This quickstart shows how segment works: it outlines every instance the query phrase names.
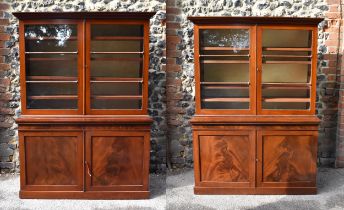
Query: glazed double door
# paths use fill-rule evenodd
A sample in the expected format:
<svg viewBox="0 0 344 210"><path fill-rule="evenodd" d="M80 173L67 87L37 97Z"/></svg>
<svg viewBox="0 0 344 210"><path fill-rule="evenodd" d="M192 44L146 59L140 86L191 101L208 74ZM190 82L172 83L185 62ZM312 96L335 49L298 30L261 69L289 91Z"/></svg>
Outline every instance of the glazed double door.
<svg viewBox="0 0 344 210"><path fill-rule="evenodd" d="M131 191L148 190L148 175L149 145L149 132L134 131L136 132L100 130L72 131L55 130L53 131L24 131L20 132L20 136L21 162L27 163L21 165L21 179L22 190L33 191Z"/></svg>
<svg viewBox="0 0 344 210"><path fill-rule="evenodd" d="M259 127L248 127L247 129L241 130L210 130L194 131L195 139L194 147L195 153L195 173L196 187L236 188L238 190L241 188L281 188L314 187L316 183L316 166L317 144L317 131L311 130L289 130L285 128L281 130L269 130Z"/></svg>

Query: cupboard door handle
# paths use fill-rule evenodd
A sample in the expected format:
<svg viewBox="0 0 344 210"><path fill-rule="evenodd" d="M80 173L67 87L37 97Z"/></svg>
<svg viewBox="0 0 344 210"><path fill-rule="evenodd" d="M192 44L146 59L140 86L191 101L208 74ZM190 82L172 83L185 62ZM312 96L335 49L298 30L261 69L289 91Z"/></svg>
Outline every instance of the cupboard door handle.
<svg viewBox="0 0 344 210"><path fill-rule="evenodd" d="M85 163L85 164L87 168L88 175L91 177L92 177L92 174L89 166L86 160Z"/></svg>

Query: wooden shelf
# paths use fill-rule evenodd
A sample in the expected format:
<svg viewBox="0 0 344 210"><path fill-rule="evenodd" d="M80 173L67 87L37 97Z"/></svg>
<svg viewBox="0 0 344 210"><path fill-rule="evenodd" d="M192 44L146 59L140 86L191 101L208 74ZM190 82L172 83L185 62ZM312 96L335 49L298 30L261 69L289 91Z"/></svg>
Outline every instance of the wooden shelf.
<svg viewBox="0 0 344 210"><path fill-rule="evenodd" d="M311 83L262 83L262 86L267 87L271 86L278 87L288 87L292 86L297 87L295 86L300 87L310 87L311 85Z"/></svg>
<svg viewBox="0 0 344 210"><path fill-rule="evenodd" d="M234 51L246 51L250 49L248 48L241 48L225 47L202 47L201 50L217 51L227 51L225 50Z"/></svg>
<svg viewBox="0 0 344 210"><path fill-rule="evenodd" d="M75 52L25 52L25 54L78 54L78 51L73 51Z"/></svg>
<svg viewBox="0 0 344 210"><path fill-rule="evenodd" d="M107 77L91 77L91 83L142 83L143 81L143 79L141 78L123 78Z"/></svg>
<svg viewBox="0 0 344 210"><path fill-rule="evenodd" d="M72 61L77 60L76 56L75 58L65 57L61 57L63 58L27 58L27 60L32 61Z"/></svg>
<svg viewBox="0 0 344 210"><path fill-rule="evenodd" d="M52 37L44 36L42 37L25 37L25 40L36 40L43 41L47 40L49 41L53 40L54 42L55 40L58 41L60 40L55 37ZM77 40L77 36L72 36L67 39L65 40L68 41L73 41Z"/></svg>
<svg viewBox="0 0 344 210"><path fill-rule="evenodd" d="M282 90L280 89L287 90L305 90L310 89L311 85L310 83L263 83L262 85L263 89Z"/></svg>
<svg viewBox="0 0 344 210"><path fill-rule="evenodd" d="M201 63L208 64L229 64L244 63L249 63L249 60L205 60L201 61Z"/></svg>
<svg viewBox="0 0 344 210"><path fill-rule="evenodd" d="M72 99L78 99L78 96L76 95L47 95L45 96L28 96L28 99L33 100L49 100L53 99L51 100L63 99L67 100Z"/></svg>
<svg viewBox="0 0 344 210"><path fill-rule="evenodd" d="M265 102L310 102L310 98L263 98L262 100Z"/></svg>
<svg viewBox="0 0 344 210"><path fill-rule="evenodd" d="M250 102L250 98L205 98L207 99L202 99L203 102Z"/></svg>
<svg viewBox="0 0 344 210"><path fill-rule="evenodd" d="M312 51L312 48L288 48L272 47L263 47L263 51Z"/></svg>
<svg viewBox="0 0 344 210"><path fill-rule="evenodd" d="M201 88L206 89L212 90L215 89L215 90L222 89L247 89L250 87L248 86L242 86L238 85L228 86L221 85L219 86L204 86Z"/></svg>
<svg viewBox="0 0 344 210"><path fill-rule="evenodd" d="M133 95L127 95L115 96L111 95L113 96L110 96L106 95L108 96L102 95L103 96L98 95L96 96L91 96L91 98L98 100L133 100L142 99L142 96L141 95L137 96Z"/></svg>
<svg viewBox="0 0 344 210"><path fill-rule="evenodd" d="M301 55L262 55L262 57L267 58L312 58L312 56L310 55L305 56Z"/></svg>
<svg viewBox="0 0 344 210"><path fill-rule="evenodd" d="M107 61L127 61L132 62L139 61L143 61L143 59L141 58L91 58L91 60Z"/></svg>
<svg viewBox="0 0 344 210"><path fill-rule="evenodd" d="M96 36L91 38L91 41L108 40L143 40L144 38L145 37L141 37L127 36Z"/></svg>
<svg viewBox="0 0 344 210"><path fill-rule="evenodd" d="M108 51L110 52L106 51L107 52L103 51L105 52L99 52L93 51L89 53L94 54L143 54L144 52L143 51L139 52L112 52Z"/></svg>
<svg viewBox="0 0 344 210"><path fill-rule="evenodd" d="M262 63L269 64L312 64L312 61L265 61Z"/></svg>
<svg viewBox="0 0 344 210"><path fill-rule="evenodd" d="M247 82L200 82L201 85L228 85L239 86L239 85L243 86L247 86L251 83Z"/></svg>
<svg viewBox="0 0 344 210"><path fill-rule="evenodd" d="M78 79L78 77L62 76L26 76L27 80L49 80L54 81L58 80L67 81L74 81Z"/></svg>
<svg viewBox="0 0 344 210"><path fill-rule="evenodd" d="M227 55L224 54L220 55L199 55L199 57L250 57L250 55L248 54L240 55L236 54L232 55Z"/></svg>

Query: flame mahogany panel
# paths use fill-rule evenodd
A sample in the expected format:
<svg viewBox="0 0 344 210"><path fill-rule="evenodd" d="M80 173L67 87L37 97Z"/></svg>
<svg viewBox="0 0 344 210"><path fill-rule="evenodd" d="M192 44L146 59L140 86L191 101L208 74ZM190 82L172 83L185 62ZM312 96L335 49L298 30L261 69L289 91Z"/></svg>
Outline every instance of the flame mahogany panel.
<svg viewBox="0 0 344 210"><path fill-rule="evenodd" d="M64 189L68 188L78 190L82 189L82 144L82 132L23 132L20 139L21 144L24 148L25 152L24 156L26 161L25 170L26 177L24 187L38 190L44 190L48 188L52 190Z"/></svg>
<svg viewBox="0 0 344 210"><path fill-rule="evenodd" d="M145 151L143 149L149 142L149 138L147 138L147 133L143 132L122 132L100 131L91 131L86 133L86 157L89 170L85 173L87 177L87 189L92 190L126 190L131 189L136 190L143 189L147 184L144 180L145 172L143 169L146 165L144 157L149 150Z"/></svg>
<svg viewBox="0 0 344 210"><path fill-rule="evenodd" d="M238 186L249 186L253 179L254 170L251 166L251 162L254 157L254 153L252 153L254 146L254 132L244 131L229 131L225 132L198 132L200 157L200 166L201 170L200 175L200 180L203 185L209 183L216 183L229 186L233 185Z"/></svg>
<svg viewBox="0 0 344 210"><path fill-rule="evenodd" d="M260 131L258 134L258 155L259 161L258 171L259 175L258 184L260 186L281 187L292 186L311 186L315 184L316 178L316 173L317 137L317 131Z"/></svg>

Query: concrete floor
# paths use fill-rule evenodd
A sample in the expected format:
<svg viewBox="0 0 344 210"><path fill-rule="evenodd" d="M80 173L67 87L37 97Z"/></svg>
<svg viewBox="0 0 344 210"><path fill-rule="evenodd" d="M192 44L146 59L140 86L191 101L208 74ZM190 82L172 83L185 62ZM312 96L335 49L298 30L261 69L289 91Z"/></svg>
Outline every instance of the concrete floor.
<svg viewBox="0 0 344 210"><path fill-rule="evenodd" d="M98 210L103 209L108 210L125 209L134 210L138 209L149 210L161 210L165 209L172 210L184 210L188 209L195 210L213 210L217 209L240 210L320 210L344 210L344 169L336 169L320 168L318 178L318 187L319 191L317 195L295 196L276 195L272 196L236 195L193 195L193 169L176 171L167 174L167 178L163 175L151 175L151 199L147 200L44 200L22 200L18 198L19 180L19 175L0 175L0 210L15 209L23 209L48 210L52 209L67 210L79 209L84 210Z"/></svg>

